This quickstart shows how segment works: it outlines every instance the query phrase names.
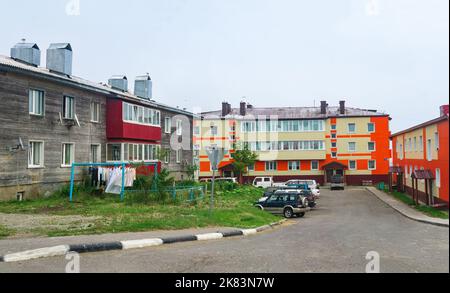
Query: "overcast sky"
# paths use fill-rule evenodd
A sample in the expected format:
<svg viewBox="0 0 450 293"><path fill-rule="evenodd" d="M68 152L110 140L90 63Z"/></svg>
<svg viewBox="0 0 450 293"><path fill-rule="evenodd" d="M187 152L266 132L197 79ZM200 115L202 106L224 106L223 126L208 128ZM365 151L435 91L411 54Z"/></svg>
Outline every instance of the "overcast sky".
<svg viewBox="0 0 450 293"><path fill-rule="evenodd" d="M349 106L382 110L393 116L392 130L396 131L438 116L440 105L448 103L449 91L449 0L205 0L80 0L80 10L67 9L67 3L78 0L0 0L4 10L1 18L3 26L0 32L0 54L9 55L9 48L24 37L30 42L37 42L44 54L50 42L70 42L74 49L73 74L97 82L105 82L113 74L126 74L132 82L135 76L149 72L154 82L154 96L158 101L175 106L213 110L219 109L223 100L229 101L236 107L243 97L257 107L284 106L311 106L323 99L335 106L344 96ZM45 53L41 62L45 65Z"/></svg>

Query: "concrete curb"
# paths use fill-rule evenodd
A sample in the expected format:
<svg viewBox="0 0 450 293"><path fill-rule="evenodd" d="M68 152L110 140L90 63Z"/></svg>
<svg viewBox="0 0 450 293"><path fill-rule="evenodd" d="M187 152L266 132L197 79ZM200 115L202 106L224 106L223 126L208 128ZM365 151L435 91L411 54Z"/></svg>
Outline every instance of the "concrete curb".
<svg viewBox="0 0 450 293"><path fill-rule="evenodd" d="M18 262L31 260L35 259L66 255L68 252L85 253L100 252L118 250L122 250L139 249L184 242L191 242L198 241L202 242L212 240L216 240L233 237L254 235L272 229L285 223L288 220L281 220L281 221L267 225L254 229L238 229L230 231L195 235L187 235L172 237L134 240L128 240L115 242L82 244L72 245L63 245L19 252L0 256L0 262Z"/></svg>
<svg viewBox="0 0 450 293"><path fill-rule="evenodd" d="M445 227L449 228L449 220L437 219L423 215L417 216L412 213L421 213L414 210L412 212L408 212L408 209L412 209L410 207L400 202L393 198L391 199L396 201L397 204L394 205L390 200L391 198L387 195L381 194L383 195L377 193L381 192L373 188L369 187L365 189L374 195L380 200L407 218L415 221L436 226Z"/></svg>

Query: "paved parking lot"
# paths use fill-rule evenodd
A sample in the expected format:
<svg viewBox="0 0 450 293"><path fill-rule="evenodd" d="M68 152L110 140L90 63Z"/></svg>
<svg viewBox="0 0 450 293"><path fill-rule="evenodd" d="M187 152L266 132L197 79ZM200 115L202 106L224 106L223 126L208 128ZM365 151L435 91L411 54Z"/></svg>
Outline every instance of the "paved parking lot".
<svg viewBox="0 0 450 293"><path fill-rule="evenodd" d="M420 223L406 219L362 188L357 188L344 191L335 191L323 190L319 209L310 213L304 219L294 219L284 226L273 231L245 238L239 238L200 243L185 243L140 250L107 252L81 255L81 272L169 272L180 273L201 272L210 273L259 272L263 273L278 272L349 272L364 273L367 263L366 254L371 251L377 251L381 258L381 272L449 272L449 229ZM66 262L63 256L20 263L0 264L0 272L64 272Z"/></svg>

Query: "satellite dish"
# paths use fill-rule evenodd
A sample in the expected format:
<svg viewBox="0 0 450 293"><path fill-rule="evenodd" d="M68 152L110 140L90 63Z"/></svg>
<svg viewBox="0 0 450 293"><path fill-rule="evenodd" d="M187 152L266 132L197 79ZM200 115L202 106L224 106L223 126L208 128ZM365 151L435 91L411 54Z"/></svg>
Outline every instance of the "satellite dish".
<svg viewBox="0 0 450 293"><path fill-rule="evenodd" d="M22 140L20 136L19 138L19 145L18 146L20 150L24 150L25 148Z"/></svg>

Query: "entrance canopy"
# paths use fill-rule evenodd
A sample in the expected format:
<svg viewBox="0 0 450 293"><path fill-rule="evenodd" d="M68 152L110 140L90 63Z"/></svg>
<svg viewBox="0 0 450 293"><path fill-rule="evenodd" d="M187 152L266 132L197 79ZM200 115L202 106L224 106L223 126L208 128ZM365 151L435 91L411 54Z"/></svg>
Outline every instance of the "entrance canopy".
<svg viewBox="0 0 450 293"><path fill-rule="evenodd" d="M431 180L436 178L431 170L417 170L413 172L412 177L412 178L420 180Z"/></svg>
<svg viewBox="0 0 450 293"><path fill-rule="evenodd" d="M322 169L324 170L328 170L345 169L343 170L348 169L348 166L338 162L332 162L328 164L323 166Z"/></svg>
<svg viewBox="0 0 450 293"><path fill-rule="evenodd" d="M392 166L394 167L390 167L389 172L393 174L403 174L404 172L403 173L403 168L398 166Z"/></svg>

